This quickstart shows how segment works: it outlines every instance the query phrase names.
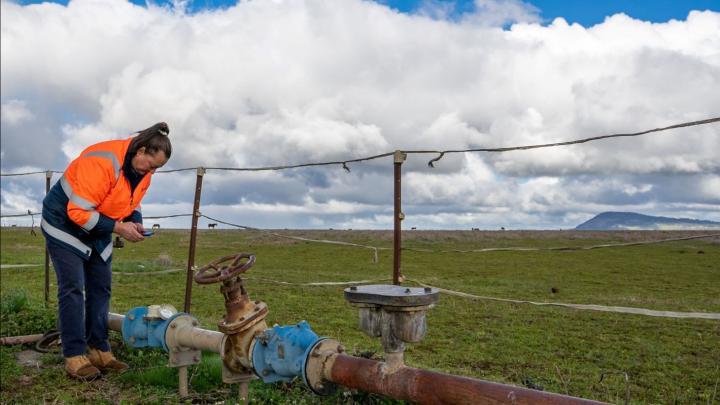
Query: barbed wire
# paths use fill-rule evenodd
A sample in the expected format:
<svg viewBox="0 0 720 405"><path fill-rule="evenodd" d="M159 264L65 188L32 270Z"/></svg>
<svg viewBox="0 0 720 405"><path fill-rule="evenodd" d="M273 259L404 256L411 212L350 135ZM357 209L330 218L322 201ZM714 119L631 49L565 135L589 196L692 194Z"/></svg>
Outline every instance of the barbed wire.
<svg viewBox="0 0 720 405"><path fill-rule="evenodd" d="M306 167L335 165L341 165L348 173L350 170L347 164L357 162L373 160L394 155L394 152L388 152L382 154L359 158L339 161L334 161L320 162L296 164L292 165L270 166L245 168L223 167L203 167L203 169L208 170L233 171L274 171ZM183 171L198 170L194 167L185 168L166 170L158 170L157 173L166 173Z"/></svg>
<svg viewBox="0 0 720 405"><path fill-rule="evenodd" d="M342 241L326 240L313 239L287 235L280 234L275 232L269 231L262 229L228 222L217 219L201 214L200 216L213 221L238 228L260 232L282 238L310 242L357 247L369 249L373 250L373 263L378 263L379 260L378 255L378 250L390 250L393 248L371 246Z"/></svg>
<svg viewBox="0 0 720 405"><path fill-rule="evenodd" d="M181 217L192 216L192 214L171 214L173 215L157 216L143 216L143 219L161 219L166 218ZM42 215L41 214L40 212L27 212L29 213L19 214L0 215L0 219L1 218L20 217L38 215Z"/></svg>
<svg viewBox="0 0 720 405"><path fill-rule="evenodd" d="M0 215L0 218L23 217L28 216L41 215L41 213L39 212L27 212L29 213L18 214Z"/></svg>
<svg viewBox="0 0 720 405"><path fill-rule="evenodd" d="M438 153L438 157L429 161L428 166L433 167L434 162L438 161L446 154L476 152L503 152L544 148L580 144L605 139L623 137L635 137L651 133L686 127L709 124L720 121L720 117L682 123L659 128L650 129L641 132L612 134L592 137L569 141L521 146L504 147L494 148L477 148L454 150L414 150L404 151L404 153L413 154L429 154Z"/></svg>
<svg viewBox="0 0 720 405"><path fill-rule="evenodd" d="M191 216L194 214L172 214L174 215L156 216L143 216L143 219L162 219L166 218L183 217Z"/></svg>
<svg viewBox="0 0 720 405"><path fill-rule="evenodd" d="M631 133L622 133L597 136L562 142L529 145L502 147L437 150L400 150L406 154L438 154L439 156L429 161L427 166L434 167L434 163L441 159L446 154L481 152L500 153L504 152L563 146L579 144L606 139L624 137L634 137L679 128L710 124L720 122L720 116L707 119L687 122ZM202 167L206 170L235 171L275 171L307 167L335 165L339 165L349 173L350 169L346 164L378 159L394 155L394 151L375 155L352 159L284 165L279 165L256 167ZM0 173L0 176L18 176L50 172L55 173L64 173L61 171L38 171L22 173ZM197 166L184 168L161 170L156 173L167 173L197 170Z"/></svg>
<svg viewBox="0 0 720 405"><path fill-rule="evenodd" d="M33 175L36 174L44 174L49 172L51 173L60 174L64 173L63 171L49 170L45 170L41 171L26 172L20 173L0 173L0 176L6 177L15 176Z"/></svg>

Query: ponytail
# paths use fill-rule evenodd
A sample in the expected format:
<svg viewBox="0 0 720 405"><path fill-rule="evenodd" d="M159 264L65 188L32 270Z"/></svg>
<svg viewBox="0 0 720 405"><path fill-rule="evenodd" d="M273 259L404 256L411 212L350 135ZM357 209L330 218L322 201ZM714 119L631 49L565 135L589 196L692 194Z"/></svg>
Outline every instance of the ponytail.
<svg viewBox="0 0 720 405"><path fill-rule="evenodd" d="M170 158L172 151L172 146L169 137L169 127L165 122L161 122L139 132L131 142L127 153L131 158L135 156L140 148L144 147L146 153L153 154L153 155L159 151L163 151L167 159Z"/></svg>

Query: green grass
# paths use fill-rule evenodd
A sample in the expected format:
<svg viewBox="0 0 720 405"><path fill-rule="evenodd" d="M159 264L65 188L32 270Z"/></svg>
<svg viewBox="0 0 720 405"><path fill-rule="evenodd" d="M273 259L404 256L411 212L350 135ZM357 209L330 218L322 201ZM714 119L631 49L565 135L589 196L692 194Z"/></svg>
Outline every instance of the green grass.
<svg viewBox="0 0 720 405"><path fill-rule="evenodd" d="M720 401L720 321L661 318L477 300L445 295L428 314L428 333L422 342L408 346L405 357L407 365L510 384L542 386L546 391L623 404L627 387L623 372L628 374L631 403L716 403ZM715 239L584 251L550 252L427 253L403 251L403 275L442 288L478 295L527 300L625 306L674 311L720 312L720 243ZM198 238L196 262L199 266L231 253L253 252L258 258L245 283L251 298L265 301L270 309L267 324L293 324L306 319L318 334L340 340L352 352L382 352L379 340L365 336L357 327L357 312L344 301L341 286L310 287L275 284L260 278L298 283L391 278L392 252L380 251L379 263L373 264L371 250L282 240L249 231L202 231ZM167 354L156 350L127 350L116 333L112 335L118 356L131 364L133 371L120 377L111 376L87 386L64 378L59 360L39 369L18 368L11 359L17 348L1 348L2 403L42 402L141 403L178 402L176 370L165 368ZM665 232L585 233L575 232L406 232L403 245L438 250L517 246L580 246L678 235ZM182 310L185 290L185 273L114 275L111 311L123 313L135 306L168 303ZM189 231L161 230L152 239L114 251L114 270L128 273L186 268ZM44 270L40 267L2 269L0 290L4 302L12 303L24 288L28 313L42 313ZM191 371L193 402L234 401L238 388L221 383L219 358L205 353L202 364ZM1 264L43 264L43 239L21 228L2 228L0 237ZM318 399L300 383L267 385L255 380L251 385L251 396L256 403L317 403ZM218 285L194 285L191 311L207 329L215 329L225 310ZM385 247L392 246L391 232L344 231L286 232L307 237L339 240ZM359 393L339 393L325 403L382 403L384 399ZM36 321L9 329L2 323L1 334L41 333L45 314ZM55 278L51 268L51 311L55 306Z"/></svg>

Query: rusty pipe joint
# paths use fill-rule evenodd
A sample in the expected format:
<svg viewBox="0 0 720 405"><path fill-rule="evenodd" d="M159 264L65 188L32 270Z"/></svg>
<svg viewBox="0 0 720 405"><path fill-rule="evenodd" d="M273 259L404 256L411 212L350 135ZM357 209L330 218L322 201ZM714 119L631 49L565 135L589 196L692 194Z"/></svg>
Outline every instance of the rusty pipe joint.
<svg viewBox="0 0 720 405"><path fill-rule="evenodd" d="M325 396L333 394L337 390L338 386L332 379L332 372L334 361L337 355L345 352L344 348L337 340L327 338L319 340L312 346L307 355L303 372L303 379L306 385L316 394Z"/></svg>
<svg viewBox="0 0 720 405"><path fill-rule="evenodd" d="M225 318L218 323L219 330L225 334L226 338L222 353L223 363L223 381L228 382L234 382L248 379L252 374L251 345L255 338L268 328L265 319L268 313L267 305L261 301L251 301L242 284L242 280L238 277L233 280L224 282L221 291L226 299L225 304L227 311Z"/></svg>
<svg viewBox="0 0 720 405"><path fill-rule="evenodd" d="M439 298L439 290L430 288L412 288L393 285L368 285L364 286L354 286L344 290L345 299L359 311L359 327L368 335L372 337L380 337L385 354L386 361L384 367L389 374L404 366L403 354L405 349L405 343L415 343L420 342L427 332L426 317L427 310L433 307Z"/></svg>

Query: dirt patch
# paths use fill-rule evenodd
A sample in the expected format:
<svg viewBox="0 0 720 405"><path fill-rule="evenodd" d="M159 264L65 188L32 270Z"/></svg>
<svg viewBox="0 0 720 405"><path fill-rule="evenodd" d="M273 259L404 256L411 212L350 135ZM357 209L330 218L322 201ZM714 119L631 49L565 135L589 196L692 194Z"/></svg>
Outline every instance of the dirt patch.
<svg viewBox="0 0 720 405"><path fill-rule="evenodd" d="M42 363L41 359L42 353L32 350L26 350L16 353L15 357L18 364L28 367L39 367Z"/></svg>

